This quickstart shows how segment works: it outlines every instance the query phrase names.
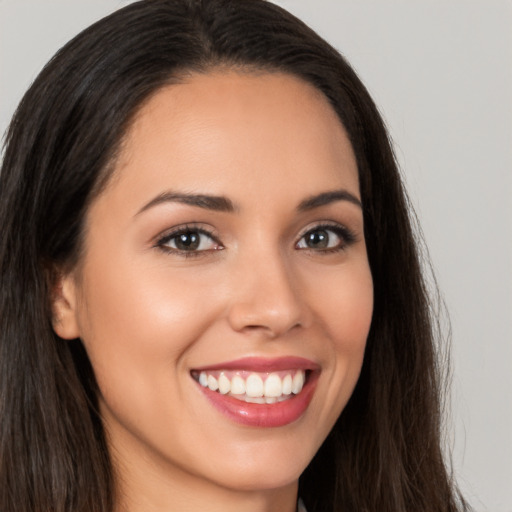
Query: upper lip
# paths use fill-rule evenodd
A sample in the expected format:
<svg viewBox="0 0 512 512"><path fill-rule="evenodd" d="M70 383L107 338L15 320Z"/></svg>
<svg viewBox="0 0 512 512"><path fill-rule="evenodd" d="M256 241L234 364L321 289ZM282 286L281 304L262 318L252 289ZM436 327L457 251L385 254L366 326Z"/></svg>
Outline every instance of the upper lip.
<svg viewBox="0 0 512 512"><path fill-rule="evenodd" d="M218 370L241 370L257 372L268 372L294 369L313 370L317 370L321 367L317 363L305 358L293 356L285 356L276 358L258 357L247 357L200 367L194 368L195 371Z"/></svg>

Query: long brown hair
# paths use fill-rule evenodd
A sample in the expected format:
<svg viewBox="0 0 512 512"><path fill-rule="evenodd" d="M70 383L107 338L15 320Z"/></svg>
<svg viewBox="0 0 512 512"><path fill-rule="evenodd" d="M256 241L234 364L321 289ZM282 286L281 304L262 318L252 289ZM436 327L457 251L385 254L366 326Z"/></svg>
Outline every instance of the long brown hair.
<svg viewBox="0 0 512 512"><path fill-rule="evenodd" d="M326 441L300 479L300 494L310 512L453 512L467 508L451 481L441 450L441 398L443 390L434 329L436 321L422 274L416 236L411 226L410 211L385 126L369 94L345 59L306 25L282 9L263 0L148 0L131 4L91 26L66 45L43 70L21 102L8 131L0 180L0 508L4 512L112 512L115 500L112 468L101 420L97 410L97 389L92 369L80 340L68 342L57 338L51 327L50 298L54 266L73 265L80 259L84 213L110 175L119 145L136 111L155 91L189 71L206 72L216 66L291 73L314 85L328 98L348 133L357 158L369 260L374 284L374 312L362 371L357 387Z"/></svg>

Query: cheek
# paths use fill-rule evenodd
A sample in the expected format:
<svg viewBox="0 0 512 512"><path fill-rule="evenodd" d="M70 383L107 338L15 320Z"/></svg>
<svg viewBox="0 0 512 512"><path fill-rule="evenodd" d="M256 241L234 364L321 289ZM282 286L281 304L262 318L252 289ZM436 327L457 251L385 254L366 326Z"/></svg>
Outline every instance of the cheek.
<svg viewBox="0 0 512 512"><path fill-rule="evenodd" d="M358 278L346 284L340 293L338 310L332 307L331 312L333 320L331 333L334 341L334 348L338 371L345 375L344 381L350 389L350 395L355 386L360 374L373 312L373 286L369 269ZM348 395L344 401L348 401Z"/></svg>
<svg viewBox="0 0 512 512"><path fill-rule="evenodd" d="M173 405L186 403L190 385L186 360L187 356L210 324L219 314L219 300L215 301L213 295L204 284L204 278L196 273L174 272L164 265L142 266L118 260L116 265L95 265L94 271L84 275L83 295L84 299L80 310L82 339L92 365L101 394L102 415L109 428L119 432L118 425L124 425L142 439L156 439L164 445L168 442L169 425L180 425L182 409Z"/></svg>
<svg viewBox="0 0 512 512"><path fill-rule="evenodd" d="M324 291L316 294L315 299L310 302L315 305L316 317L321 319L324 328L332 342L332 349L338 354L360 354L364 351L373 313L373 282L368 264L364 260L347 268L342 268L338 274L317 275L317 288Z"/></svg>
<svg viewBox="0 0 512 512"><path fill-rule="evenodd" d="M318 284L323 283L324 293L318 294L314 302L316 309L316 318L322 322L322 329L327 337L324 363L326 382L325 403L332 405L326 409L323 405L319 416L324 413L327 419L325 424L333 424L348 401L358 380L362 365L373 312L373 285L370 271L367 263L363 262L335 275L322 280L320 275Z"/></svg>
<svg viewBox="0 0 512 512"><path fill-rule="evenodd" d="M351 290L347 288L341 293L337 303L337 307L333 304L330 310L332 321L330 325L330 331L335 343L337 352L349 354L360 355L362 359L371 323L373 311L373 289L370 282L370 286L357 287Z"/></svg>
<svg viewBox="0 0 512 512"><path fill-rule="evenodd" d="M182 353L197 340L212 318L218 314L218 304L207 290L211 287L202 287L196 274L173 272L161 264L143 268L130 262L115 264L94 265L94 272L85 273L83 301L80 313L80 327L83 340L96 373L109 374L127 372L134 378L139 374L144 374L150 365L156 368L168 368L169 364L178 364Z"/></svg>

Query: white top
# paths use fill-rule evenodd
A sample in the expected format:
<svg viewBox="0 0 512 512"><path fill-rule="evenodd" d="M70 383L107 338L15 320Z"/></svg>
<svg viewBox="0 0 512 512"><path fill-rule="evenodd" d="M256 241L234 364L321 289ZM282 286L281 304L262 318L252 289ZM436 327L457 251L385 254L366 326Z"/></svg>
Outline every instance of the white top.
<svg viewBox="0 0 512 512"><path fill-rule="evenodd" d="M299 497L297 508L297 512L307 512L307 511L302 500Z"/></svg>

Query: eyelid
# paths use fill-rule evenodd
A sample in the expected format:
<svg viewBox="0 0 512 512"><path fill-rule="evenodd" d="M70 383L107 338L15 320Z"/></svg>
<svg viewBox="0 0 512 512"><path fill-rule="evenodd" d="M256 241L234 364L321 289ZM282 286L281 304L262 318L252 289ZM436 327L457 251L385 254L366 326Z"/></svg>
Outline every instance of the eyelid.
<svg viewBox="0 0 512 512"><path fill-rule="evenodd" d="M186 251L170 247L165 244L182 233L193 232L209 237L214 242L220 246L215 248L214 250L219 250L224 248L223 245L215 231L212 227L204 228L202 224L189 223L176 226L172 228L168 229L156 236L152 244L153 248L157 248L165 252L175 254L186 257L195 256L199 256L212 250Z"/></svg>
<svg viewBox="0 0 512 512"><path fill-rule="evenodd" d="M212 226L204 227L204 224L198 223L188 223L175 226L164 231L155 237L152 246L165 252L185 257L191 257L204 255L215 251L224 249L224 245L221 241L215 230ZM294 245L296 249L307 251L329 253L343 250L358 240L358 236L349 228L345 225L335 221L318 221L305 227L300 233ZM192 250L188 251L170 247L166 244L171 240L179 235L188 232L195 232L210 238L218 247L210 249ZM336 236L340 238L341 242L338 246L330 248L321 249L309 248L299 248L297 247L301 240L309 233L318 230L324 230L334 232Z"/></svg>
<svg viewBox="0 0 512 512"><path fill-rule="evenodd" d="M348 228L345 224L335 221L327 220L320 220L307 225L306 227L302 229L300 233L298 238L302 237L311 231L320 229L324 228L325 229L333 229L342 231L347 233L355 237L356 236L352 229Z"/></svg>
<svg viewBox="0 0 512 512"><path fill-rule="evenodd" d="M333 221L321 221L308 226L302 230L296 242L295 246L309 233L313 231L324 230L328 231L329 230L334 232L343 242L341 246L334 248L330 248L322 250L321 249L305 248L300 250L309 250L317 252L327 252L331 251L342 250L358 241L358 237L354 231L343 224Z"/></svg>

